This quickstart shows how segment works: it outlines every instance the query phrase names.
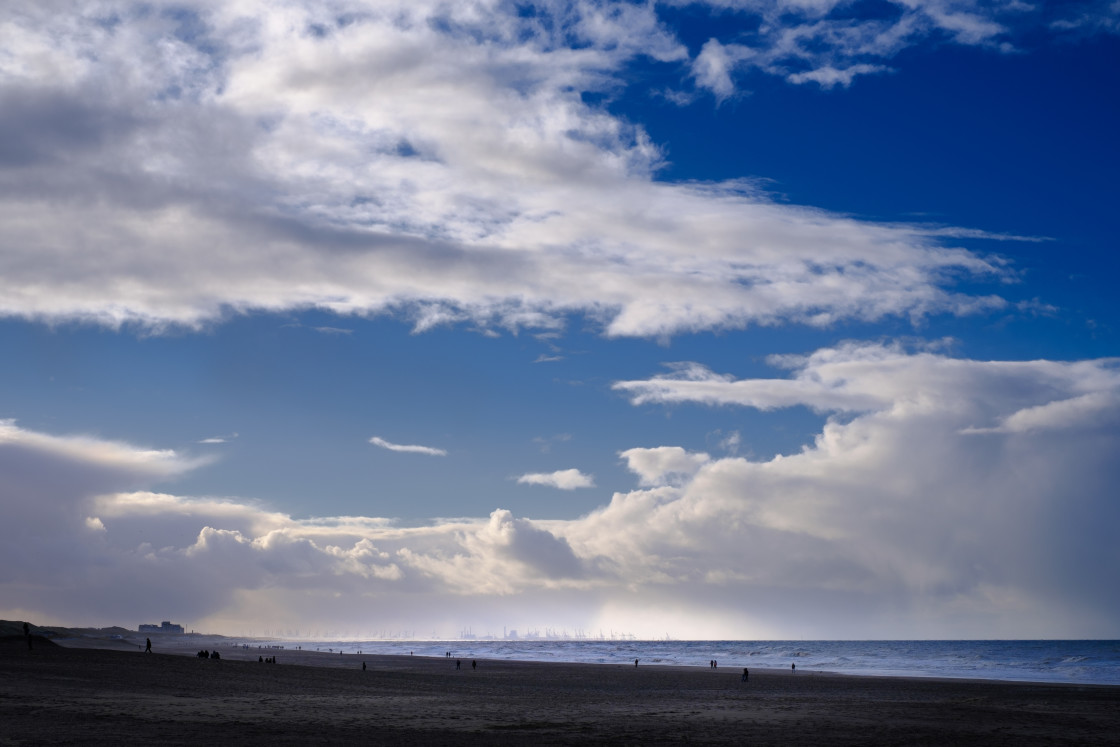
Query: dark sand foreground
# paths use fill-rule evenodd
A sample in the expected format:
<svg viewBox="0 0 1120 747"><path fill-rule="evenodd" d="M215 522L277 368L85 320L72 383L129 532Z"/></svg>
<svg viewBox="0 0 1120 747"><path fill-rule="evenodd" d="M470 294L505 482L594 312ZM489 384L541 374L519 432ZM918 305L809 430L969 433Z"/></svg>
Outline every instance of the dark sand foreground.
<svg viewBox="0 0 1120 747"><path fill-rule="evenodd" d="M651 744L662 743L926 745L981 745L1120 744L1120 687L863 677L755 670L746 684L739 682L741 670L673 667L545 664L479 660L477 669L454 670L454 659L347 655L293 651L247 651L220 645L222 661L193 657L203 642L185 635L174 641L153 637L156 654L141 653L135 641L77 640L59 646L38 638L31 652L21 637L0 642L0 744L193 744L205 742L240 744L317 743L418 744ZM278 664L258 664L257 655L277 654Z"/></svg>

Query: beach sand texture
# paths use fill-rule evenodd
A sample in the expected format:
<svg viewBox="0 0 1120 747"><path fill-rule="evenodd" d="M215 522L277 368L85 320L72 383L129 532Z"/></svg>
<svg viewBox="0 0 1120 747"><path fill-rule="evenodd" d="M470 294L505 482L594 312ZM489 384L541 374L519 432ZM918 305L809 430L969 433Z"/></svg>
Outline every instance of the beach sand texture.
<svg viewBox="0 0 1120 747"><path fill-rule="evenodd" d="M479 661L475 671L467 658L456 672L455 659L402 656L341 655L309 651L240 649L220 645L222 660L197 659L196 650L214 647L188 636L170 640L153 636L154 654L140 652L144 640L70 640L63 647L39 638L31 652L22 637L0 641L0 744L296 744L532 744L971 745L1120 744L1120 691L1118 687L846 676L819 673L752 670L748 684L740 682L741 669ZM278 664L258 664L257 656L277 655Z"/></svg>

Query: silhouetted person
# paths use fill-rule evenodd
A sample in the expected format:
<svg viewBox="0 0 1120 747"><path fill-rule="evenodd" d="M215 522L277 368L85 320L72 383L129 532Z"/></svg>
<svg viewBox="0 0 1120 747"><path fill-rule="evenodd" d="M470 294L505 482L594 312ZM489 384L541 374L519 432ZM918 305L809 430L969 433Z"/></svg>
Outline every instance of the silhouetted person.
<svg viewBox="0 0 1120 747"><path fill-rule="evenodd" d="M151 643L151 642L150 638L146 638L146 645L145 652L150 653L152 652Z"/></svg>
<svg viewBox="0 0 1120 747"><path fill-rule="evenodd" d="M362 665L362 671L366 671L367 667L365 662L363 662Z"/></svg>
<svg viewBox="0 0 1120 747"><path fill-rule="evenodd" d="M476 660L472 660L472 669L477 669L477 662Z"/></svg>
<svg viewBox="0 0 1120 747"><path fill-rule="evenodd" d="M743 682L747 682L749 677L749 673L748 668L744 667L742 676L741 677L741 681Z"/></svg>
<svg viewBox="0 0 1120 747"><path fill-rule="evenodd" d="M32 641L30 627L28 622L23 622L23 628L27 644L28 650L32 650Z"/></svg>
<svg viewBox="0 0 1120 747"><path fill-rule="evenodd" d="M459 670L461 667L461 660L456 659L456 670Z"/></svg>
<svg viewBox="0 0 1120 747"><path fill-rule="evenodd" d="M264 661L262 656L258 656L258 662L261 663Z"/></svg>
<svg viewBox="0 0 1120 747"><path fill-rule="evenodd" d="M795 672L796 668L796 664L795 663L791 663L791 671Z"/></svg>
<svg viewBox="0 0 1120 747"><path fill-rule="evenodd" d="M634 661L634 666L637 667L638 667L639 658L638 660L637 657Z"/></svg>

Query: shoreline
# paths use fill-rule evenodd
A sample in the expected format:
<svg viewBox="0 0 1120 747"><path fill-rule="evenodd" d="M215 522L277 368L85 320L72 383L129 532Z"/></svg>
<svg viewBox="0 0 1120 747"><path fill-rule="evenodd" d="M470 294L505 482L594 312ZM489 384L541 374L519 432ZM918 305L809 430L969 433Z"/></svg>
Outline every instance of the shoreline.
<svg viewBox="0 0 1120 747"><path fill-rule="evenodd" d="M741 669L664 665L531 662L494 659L461 660L463 668L455 671L453 658L391 654L342 654L292 649L267 649L279 659L276 665L257 662L267 651L219 646L221 660L197 659L197 639L160 651L163 641L153 639L154 654L138 651L131 640L104 641L84 648L92 639L73 639L27 651L22 639L0 641L0 742L113 744L222 742L236 744L331 742L342 744L602 744L615 743L788 744L791 739L822 745L955 744L1120 744L1120 690L1119 686L871 676L751 668L748 683L740 682Z"/></svg>
<svg viewBox="0 0 1120 747"><path fill-rule="evenodd" d="M219 646L224 658L228 652L237 660L240 652L257 652L244 660L255 660L257 655L267 656L273 654L284 658L290 663L298 663L309 666L334 666L329 657L351 657L359 655L348 651L344 653L288 647L262 647L241 649L234 642L248 639L217 634L190 633L173 635L151 634L154 645L165 653L194 656L200 648ZM931 681L939 681L948 683L977 682L1058 686L1120 688L1120 684L1105 682L1077 682L1060 679L1043 679L960 676L937 674L862 671L858 672L811 668L807 666L797 671L798 675L853 677ZM96 635L53 638L54 642L64 647L124 650L142 650L146 634L133 633L118 640ZM630 666L628 662L603 662L502 658L495 657L486 661L547 665ZM690 664L643 662L639 666L710 671L708 666ZM368 658L410 658L409 654L376 652L363 654ZM790 673L790 669L748 665L751 672ZM329 658L321 664L301 660L304 654L321 654ZM735 671L741 672L743 663L720 665L718 672ZM300 646L305 642L298 639L265 639ZM422 655L414 657L439 660L444 657ZM450 640L447 645L469 643L461 640ZM292 654L301 661L293 661Z"/></svg>

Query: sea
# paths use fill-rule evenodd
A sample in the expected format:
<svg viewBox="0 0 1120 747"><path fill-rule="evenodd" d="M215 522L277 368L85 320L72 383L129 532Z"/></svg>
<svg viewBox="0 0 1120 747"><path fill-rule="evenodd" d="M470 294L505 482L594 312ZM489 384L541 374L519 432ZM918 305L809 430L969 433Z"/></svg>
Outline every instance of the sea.
<svg viewBox="0 0 1120 747"><path fill-rule="evenodd" d="M264 638L239 638L245 645L335 652L444 657L448 651L456 658L633 665L636 658L640 664L708 667L713 660L721 668L791 669L794 664L798 672L823 672L860 675L953 678L1120 685L1120 640L843 641L745 641L470 639L440 640L299 641Z"/></svg>

